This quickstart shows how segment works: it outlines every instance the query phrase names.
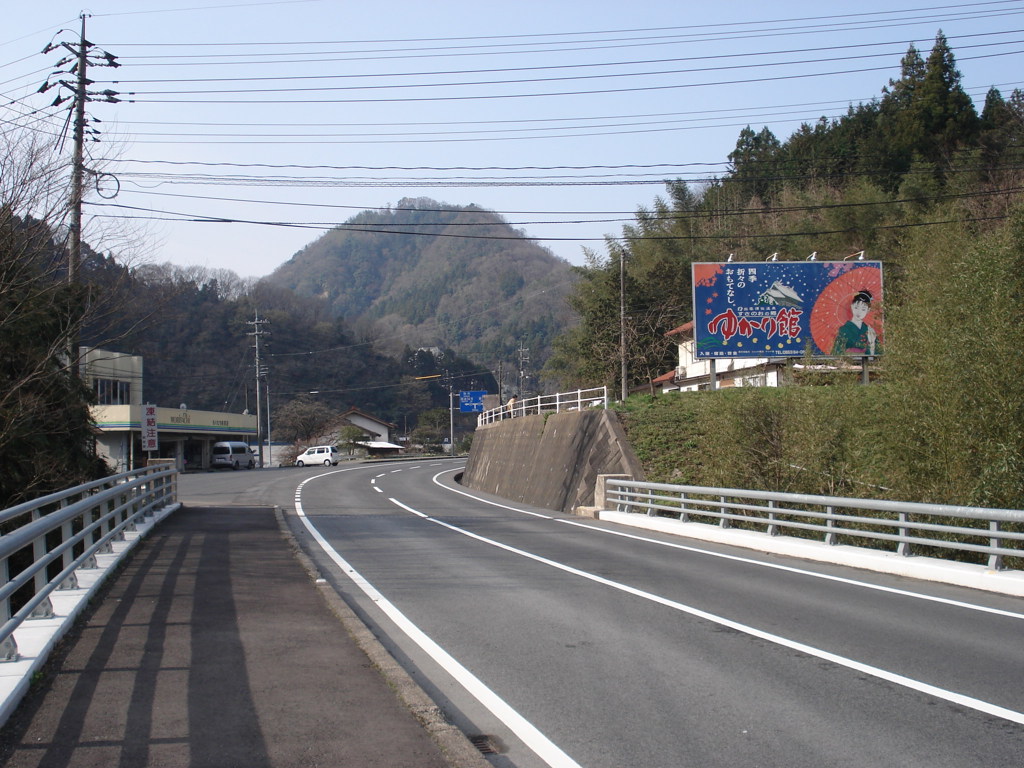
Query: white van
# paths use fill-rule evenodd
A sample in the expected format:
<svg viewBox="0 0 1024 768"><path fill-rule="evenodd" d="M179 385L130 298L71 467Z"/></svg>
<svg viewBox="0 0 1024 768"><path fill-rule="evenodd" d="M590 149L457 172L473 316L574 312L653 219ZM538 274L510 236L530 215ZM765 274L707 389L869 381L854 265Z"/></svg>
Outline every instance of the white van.
<svg viewBox="0 0 1024 768"><path fill-rule="evenodd" d="M250 470L256 466L256 458L246 443L240 442L218 442L213 445L211 464L211 468L229 468L236 470L242 467Z"/></svg>
<svg viewBox="0 0 1024 768"><path fill-rule="evenodd" d="M337 465L339 460L339 453L335 446L325 446L310 447L296 458L295 465L299 467L310 465Z"/></svg>

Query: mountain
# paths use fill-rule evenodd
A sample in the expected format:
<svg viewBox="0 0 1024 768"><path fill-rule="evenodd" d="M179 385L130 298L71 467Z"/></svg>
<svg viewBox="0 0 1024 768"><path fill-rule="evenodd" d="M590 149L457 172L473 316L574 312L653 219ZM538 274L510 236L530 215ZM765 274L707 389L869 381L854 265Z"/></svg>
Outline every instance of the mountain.
<svg viewBox="0 0 1024 768"><path fill-rule="evenodd" d="M324 300L332 313L363 336L375 341L380 350L397 354L405 347L444 347L490 367L502 362L508 369L517 367L520 346L529 350L530 370L537 371L550 354L551 340L576 320L565 300L575 281L573 267L515 230L498 215L475 206L453 206L425 198L403 199L394 208L363 212L314 241L263 280L299 294Z"/></svg>

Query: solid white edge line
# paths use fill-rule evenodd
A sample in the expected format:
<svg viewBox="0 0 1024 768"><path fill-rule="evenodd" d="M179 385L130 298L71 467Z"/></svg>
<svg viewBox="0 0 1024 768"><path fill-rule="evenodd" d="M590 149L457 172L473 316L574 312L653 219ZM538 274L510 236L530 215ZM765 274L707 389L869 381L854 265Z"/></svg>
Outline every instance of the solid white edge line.
<svg viewBox="0 0 1024 768"><path fill-rule="evenodd" d="M479 535L424 514L394 499L388 499L396 505L431 522L486 544L565 572L713 623L772 643L817 658L968 708L1024 725L1024 713L1019 712L904 676L746 625L624 584L607 579Z"/></svg>
<svg viewBox="0 0 1024 768"><path fill-rule="evenodd" d="M748 557L718 552L694 546L665 541L636 534L599 527L583 522L558 518L488 500L437 482L440 476L456 470L446 470L433 476L432 481L439 487L450 492L462 495L480 502L508 510L555 521L562 524L581 528L587 531L625 538L683 551L795 574L910 598L1001 616L1024 621L1024 614L910 591L780 564L767 562Z"/></svg>
<svg viewBox="0 0 1024 768"><path fill-rule="evenodd" d="M327 473L303 480L296 489L295 500L295 510L298 517L317 543L334 563L415 643L512 731L533 751L552 768L583 768L535 727L413 623L342 557L307 518L301 503L301 490L308 481L335 473ZM425 514L413 512L422 517L429 519Z"/></svg>

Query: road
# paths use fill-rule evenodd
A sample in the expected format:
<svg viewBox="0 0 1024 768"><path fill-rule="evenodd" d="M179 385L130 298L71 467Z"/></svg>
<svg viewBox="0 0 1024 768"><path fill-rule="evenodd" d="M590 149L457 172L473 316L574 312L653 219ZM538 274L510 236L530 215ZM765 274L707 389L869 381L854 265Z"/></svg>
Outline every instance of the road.
<svg viewBox="0 0 1024 768"><path fill-rule="evenodd" d="M291 511L290 520L322 571L456 724L471 734L487 734L499 752L490 761L498 767L583 766L587 768L761 766L952 767L1024 764L1024 600L720 547L525 507L463 489L453 482L457 462L426 462L273 470L183 477L183 497L210 503L275 503Z"/></svg>

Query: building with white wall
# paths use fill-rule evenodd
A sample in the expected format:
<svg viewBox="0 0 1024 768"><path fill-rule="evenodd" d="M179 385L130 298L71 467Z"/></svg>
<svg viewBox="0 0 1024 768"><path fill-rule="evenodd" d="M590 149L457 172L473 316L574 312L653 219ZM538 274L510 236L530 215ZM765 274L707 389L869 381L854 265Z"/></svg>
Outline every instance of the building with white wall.
<svg viewBox="0 0 1024 768"><path fill-rule="evenodd" d="M664 334L676 341L678 349L678 362L675 369L655 379L653 384L662 392L705 390L711 388L712 372L712 360L696 358L693 325L691 321ZM781 386L786 365L786 358L722 358L714 361L715 388L725 388L749 386Z"/></svg>
<svg viewBox="0 0 1024 768"><path fill-rule="evenodd" d="M250 443L255 440L257 432L256 416L249 414L190 410L183 403L175 407L156 407L158 449L154 452L142 452L143 396L143 357L95 348L83 348L82 353L82 376L97 395L97 403L91 410L97 431L96 442L97 453L114 471L121 472L144 465L150 458L174 459L179 468L205 469L210 466L211 450L214 442L230 440Z"/></svg>

